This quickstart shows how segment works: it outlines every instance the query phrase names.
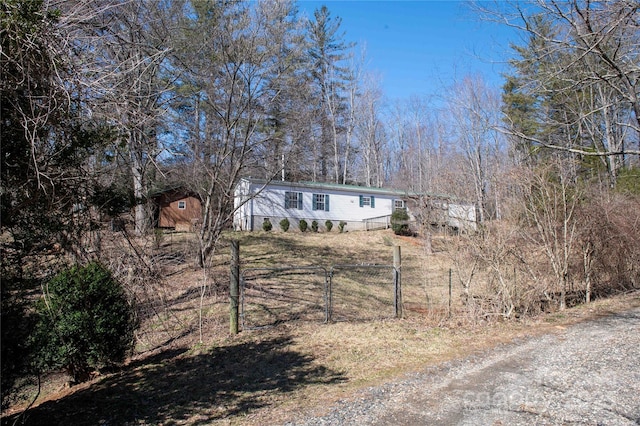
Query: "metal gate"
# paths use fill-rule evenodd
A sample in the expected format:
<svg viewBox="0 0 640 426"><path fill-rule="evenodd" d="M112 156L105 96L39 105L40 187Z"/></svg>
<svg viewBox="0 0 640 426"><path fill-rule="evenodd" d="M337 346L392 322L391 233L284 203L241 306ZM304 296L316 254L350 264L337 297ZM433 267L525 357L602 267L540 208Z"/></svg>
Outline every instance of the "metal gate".
<svg viewBox="0 0 640 426"><path fill-rule="evenodd" d="M388 265L335 265L330 270L328 321L358 321L375 320L398 317L399 297L397 274L396 268Z"/></svg>
<svg viewBox="0 0 640 426"><path fill-rule="evenodd" d="M401 300L398 272L395 267L387 265L363 265L335 265L328 270L322 267L247 268L242 270L240 276L240 316L242 328L246 330L267 327L290 321L308 321L317 322L371 320L398 317Z"/></svg>
<svg viewBox="0 0 640 426"><path fill-rule="evenodd" d="M286 268L251 268L242 270L240 280L240 316L243 329L253 329L276 325L283 322L301 320L327 322L327 294L328 284L327 280L328 274L326 269L322 267L288 267Z"/></svg>

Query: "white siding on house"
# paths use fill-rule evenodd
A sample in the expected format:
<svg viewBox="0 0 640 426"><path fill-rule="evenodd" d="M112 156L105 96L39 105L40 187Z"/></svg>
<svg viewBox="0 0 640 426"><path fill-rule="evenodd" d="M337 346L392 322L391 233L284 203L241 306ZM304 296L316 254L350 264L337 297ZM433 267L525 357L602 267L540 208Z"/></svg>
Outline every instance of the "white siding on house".
<svg viewBox="0 0 640 426"><path fill-rule="evenodd" d="M448 206L448 225L453 228L463 231L476 231L476 210L474 205L470 204L456 204L450 203Z"/></svg>
<svg viewBox="0 0 640 426"><path fill-rule="evenodd" d="M297 226L297 221L304 218L309 224L315 219L322 228L326 220L331 220L336 227L341 220L348 223L347 228L352 230L364 228L364 219L369 219L391 215L394 207L394 201L401 198L401 194L390 191L369 188L348 186L313 184L308 185L295 183L279 182L272 182L265 186L263 182L243 179L238 186L236 192L236 215L234 221L235 229L250 230L260 229L264 218L269 218L276 229L280 220L286 218L293 222L292 227ZM294 208L285 208L285 198L287 192L296 192L302 194L302 209ZM323 194L328 196L329 210L313 210L313 194ZM359 206L361 196L368 197L372 205ZM263 186L265 187L259 194L255 195Z"/></svg>

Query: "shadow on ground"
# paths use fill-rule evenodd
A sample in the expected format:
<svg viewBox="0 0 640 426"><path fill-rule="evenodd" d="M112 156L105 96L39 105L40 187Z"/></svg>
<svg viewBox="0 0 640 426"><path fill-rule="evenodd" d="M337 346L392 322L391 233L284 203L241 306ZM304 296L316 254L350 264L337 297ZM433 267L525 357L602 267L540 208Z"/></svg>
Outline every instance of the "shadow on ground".
<svg viewBox="0 0 640 426"><path fill-rule="evenodd" d="M244 414L273 403L273 392L277 393L286 398L286 394L308 385L337 383L346 380L340 374L315 364L311 356L294 351L289 348L291 340L285 336L259 342L250 342L212 349L207 353L191 356L181 351L169 351L147 359L142 363L130 365L126 370L108 377L86 389L80 390L62 399L44 403L28 411L16 424L39 425L95 425L160 424L167 425L184 424L207 424L213 421ZM2 424L13 424L17 416L2 419Z"/></svg>

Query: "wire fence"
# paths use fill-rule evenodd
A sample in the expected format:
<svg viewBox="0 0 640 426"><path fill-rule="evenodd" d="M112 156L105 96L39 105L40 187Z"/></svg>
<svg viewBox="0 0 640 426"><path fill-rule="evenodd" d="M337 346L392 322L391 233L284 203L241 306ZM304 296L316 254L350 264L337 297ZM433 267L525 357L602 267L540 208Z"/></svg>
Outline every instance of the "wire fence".
<svg viewBox="0 0 640 426"><path fill-rule="evenodd" d="M273 326L284 322L299 321L324 322L372 320L397 317L400 298L396 267L385 265L337 265L328 269L320 267L250 268L241 270L240 279L240 318L243 329L248 330Z"/></svg>
<svg viewBox="0 0 640 426"><path fill-rule="evenodd" d="M462 282L468 280L469 271L452 268L440 259L424 256L414 250L406 250L398 270L388 264L363 264L356 258L357 264L335 264L322 267L291 266L286 268L270 267L243 268L239 270L240 285L236 317L240 327L245 330L265 328L284 323L303 321L310 323L373 321L399 317L407 321L432 321L435 325L453 318L457 321L478 317L477 312L486 302L480 273L476 272L469 291L472 297L465 297ZM103 239L104 255L111 260L109 266L135 299L141 326L137 332L139 350L148 350L185 340L194 343L212 336L219 337L228 333L230 318L230 299L228 246L220 248L221 260L212 267L203 269L191 267L198 251L191 236L184 234L164 234L155 240L145 240L145 245L137 246L138 240L118 238L120 234L114 233L111 240ZM401 295L397 294L395 279L401 270ZM250 258L242 262L249 265L256 259Z"/></svg>
<svg viewBox="0 0 640 426"><path fill-rule="evenodd" d="M414 317L429 318L437 323L442 320L449 318L462 308L459 285L455 282L456 278L451 269L430 268L428 264L410 271L403 270L403 280L407 285L403 289L404 316L409 318Z"/></svg>
<svg viewBox="0 0 640 426"><path fill-rule="evenodd" d="M397 279L397 271L393 266L385 265L336 265L331 268L330 273L329 298L329 320L334 321L355 321L391 318L398 316L397 310L400 299L396 291Z"/></svg>

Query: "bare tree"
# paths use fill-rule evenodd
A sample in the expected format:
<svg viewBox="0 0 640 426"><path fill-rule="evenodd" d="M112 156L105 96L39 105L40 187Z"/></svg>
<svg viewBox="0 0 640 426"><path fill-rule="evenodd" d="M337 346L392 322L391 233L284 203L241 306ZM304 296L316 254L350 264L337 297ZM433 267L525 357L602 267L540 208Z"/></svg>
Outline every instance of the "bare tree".
<svg viewBox="0 0 640 426"><path fill-rule="evenodd" d="M409 157L410 159L409 148L411 139L410 134L409 127L406 122L407 110L407 106L405 102L396 101L386 110L385 121L389 139L389 146L388 157L392 158L393 166L389 171L391 176L405 182L408 181L408 177L403 172L408 169L407 164Z"/></svg>
<svg viewBox="0 0 640 426"><path fill-rule="evenodd" d="M95 103L95 75L87 76L85 71L90 60L87 51L93 50L81 37L84 25L106 10L106 6L96 9L89 7L89 2L31 2L11 1L3 4L2 25L2 159L2 226L12 228L19 232L16 243L31 234L36 239L20 243L25 248L59 244L79 257L88 256L88 248L84 239L93 222L92 207L98 195L99 172L98 166L100 155L113 138L113 125L95 116L93 107Z"/></svg>
<svg viewBox="0 0 640 426"><path fill-rule="evenodd" d="M380 187L385 183L382 158L385 154L387 145L385 128L381 115L383 98L377 79L370 74L365 76L362 86L361 92L357 98L354 106L356 115L354 132L358 143L359 162L362 170L358 172L360 179L366 186Z"/></svg>
<svg viewBox="0 0 640 426"><path fill-rule="evenodd" d="M112 124L118 131L121 142L115 149L121 162L130 169L131 184L135 201L134 212L135 233L139 235L143 234L151 224L147 196L152 183L150 177L161 149L158 139L166 109L166 97L171 81L163 76L166 57L170 50L169 39L172 34L172 12L169 5L145 0L122 2L105 0L85 3L83 13L91 17L82 22L76 34L76 41L86 47L86 61L82 71L86 78L89 89L93 95L93 114Z"/></svg>
<svg viewBox="0 0 640 426"><path fill-rule="evenodd" d="M347 183L349 174L353 174L356 161L351 157L354 149L354 134L356 131L357 119L356 112L358 105L364 72L364 64L366 56L366 51L363 47L358 58L352 58L352 63L349 68L345 89L347 100L346 105L344 129L345 135L344 149L342 161L336 158L335 162L342 165L342 173L341 181L336 181L344 184ZM337 148L335 153L338 154Z"/></svg>
<svg viewBox="0 0 640 426"><path fill-rule="evenodd" d="M497 169L496 163L501 155L500 136L495 130L499 119L500 103L498 94L491 91L481 79L477 78L467 77L460 83L455 85L449 98L448 114L451 114L452 136L465 163L463 171L468 177L468 182L473 188L474 199L479 216L479 221L484 223L488 218L491 185Z"/></svg>
<svg viewBox="0 0 640 426"><path fill-rule="evenodd" d="M517 88L510 93L522 95L518 101L513 95L509 101L516 101L506 110L508 127L501 130L533 147L545 147L585 157L603 157L612 186L616 183L616 172L634 157L637 165L640 149L640 59L638 55L640 11L636 2L626 0L607 2L570 1L535 1L532 8L520 3L498 4L487 15L520 30L529 41L525 46L515 46L519 57L513 61ZM561 134L558 141L550 135Z"/></svg>
<svg viewBox="0 0 640 426"><path fill-rule="evenodd" d="M212 2L190 2L183 20L182 40L178 43L174 57L175 68L181 70L176 89L176 107L192 111L185 119L178 114L177 129L184 129L185 133L175 135L182 140L181 149L185 156L184 160L192 174L185 179L203 202L203 216L198 233L199 245L198 264L206 267L222 232L231 222L233 215L235 186L244 173L257 172L264 176L268 170L263 167L265 150L273 145L274 135L269 123L273 122L275 105L284 92L279 90L297 69L293 66L300 60L301 48L296 44L297 36L293 4L289 2L221 3ZM268 179L273 178L281 170L272 168ZM194 34L205 35L194 45ZM289 152L281 151L286 158Z"/></svg>
<svg viewBox="0 0 640 426"><path fill-rule="evenodd" d="M552 269L556 282L556 287L552 292L559 292L561 309L566 308L566 295L570 282L569 271L577 234L578 225L575 214L581 195L568 176L566 164L559 160L549 167L528 170L520 188L524 197L526 225L532 227L536 231L530 234L530 228L526 226L522 229L526 236L541 247Z"/></svg>

